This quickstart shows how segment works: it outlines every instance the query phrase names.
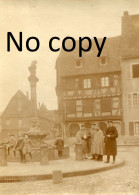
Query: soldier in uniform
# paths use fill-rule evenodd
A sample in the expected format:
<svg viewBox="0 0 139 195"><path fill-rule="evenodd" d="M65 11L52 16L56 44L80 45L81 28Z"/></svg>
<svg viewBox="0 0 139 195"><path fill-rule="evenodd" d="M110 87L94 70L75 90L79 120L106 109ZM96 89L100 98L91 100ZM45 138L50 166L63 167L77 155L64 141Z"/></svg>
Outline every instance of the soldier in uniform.
<svg viewBox="0 0 139 195"><path fill-rule="evenodd" d="M32 159L31 148L31 146L34 144L32 144L30 139L29 139L27 134L25 134L24 138L21 145L23 156L23 162L26 162L26 154L29 154L31 159Z"/></svg>
<svg viewBox="0 0 139 195"><path fill-rule="evenodd" d="M55 145L58 150L58 157L61 158L62 158L62 150L64 147L64 142L63 138L59 135L58 137L57 135L57 138L55 142Z"/></svg>
<svg viewBox="0 0 139 195"><path fill-rule="evenodd" d="M109 163L110 157L111 154L113 157L113 163L115 163L115 158L117 154L117 146L116 139L118 136L118 132L116 128L113 124L113 121L108 121L108 129L107 127L104 143L105 141L105 152L107 156L107 160L106 163Z"/></svg>

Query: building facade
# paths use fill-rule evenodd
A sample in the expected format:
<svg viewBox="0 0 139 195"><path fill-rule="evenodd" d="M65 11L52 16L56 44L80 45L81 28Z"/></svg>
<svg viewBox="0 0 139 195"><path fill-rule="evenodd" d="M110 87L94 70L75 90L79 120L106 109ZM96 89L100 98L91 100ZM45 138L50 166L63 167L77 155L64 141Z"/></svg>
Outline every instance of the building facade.
<svg viewBox="0 0 139 195"><path fill-rule="evenodd" d="M118 130L120 136L123 137L128 134L131 135L130 131L127 127L127 123L130 122L134 123L135 128L139 124L135 122L139 116L139 108L135 104L134 115L132 115L125 102L125 97L128 92L128 94L132 93L134 99L136 98L134 92L138 94L139 90L139 83L137 78L132 80L127 80L125 76L126 68L127 64L138 64L138 58L134 59L132 58L128 59L128 60L124 58L124 54L125 48L123 47L125 37L124 33L128 31L126 23L127 12L125 12L122 21L122 35L115 37L107 38L105 45L102 52L101 57L96 57L97 51L93 49L86 53L84 51L83 58L78 58L78 54L77 51L74 51L67 53L62 50L56 62L57 82L56 91L58 99L58 103L59 113L61 113L61 121L63 124L63 134L67 137L74 137L79 129L80 129L82 124L84 124L89 127L91 123L99 121L102 126L102 130L105 132L107 125L107 120L113 120ZM134 72L139 72L139 67L136 65ZM139 49L139 41L134 47ZM127 35L126 41L131 38ZM84 41L84 48L86 43ZM101 42L102 39L98 40ZM137 136L139 135L137 132Z"/></svg>
<svg viewBox="0 0 139 195"><path fill-rule="evenodd" d="M126 11L125 14L122 18L122 42L121 63L122 80L123 96L123 103L124 107L123 112L123 118L125 125L125 134L127 138L126 138L127 140L129 136L132 136L136 142L139 135L139 15L129 15Z"/></svg>

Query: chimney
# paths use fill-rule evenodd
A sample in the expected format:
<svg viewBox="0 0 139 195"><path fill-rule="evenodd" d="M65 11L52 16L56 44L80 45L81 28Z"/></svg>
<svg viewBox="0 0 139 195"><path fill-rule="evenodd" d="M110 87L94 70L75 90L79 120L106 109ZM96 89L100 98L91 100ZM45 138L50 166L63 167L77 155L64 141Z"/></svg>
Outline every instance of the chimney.
<svg viewBox="0 0 139 195"><path fill-rule="evenodd" d="M129 15L128 11L124 11L123 16L129 16Z"/></svg>
<svg viewBox="0 0 139 195"><path fill-rule="evenodd" d="M128 12L129 11L124 11L122 18L122 25L121 23L122 27L121 25L122 35L124 35L124 36L129 34L132 29L131 30L131 25L130 16Z"/></svg>

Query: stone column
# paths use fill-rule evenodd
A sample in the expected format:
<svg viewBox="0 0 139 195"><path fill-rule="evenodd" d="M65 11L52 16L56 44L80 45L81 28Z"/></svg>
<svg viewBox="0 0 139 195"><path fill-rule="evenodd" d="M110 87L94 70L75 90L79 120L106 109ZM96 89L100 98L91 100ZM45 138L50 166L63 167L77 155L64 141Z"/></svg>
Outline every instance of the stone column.
<svg viewBox="0 0 139 195"><path fill-rule="evenodd" d="M48 155L48 146L44 144L45 145L41 145L40 148L40 165L48 165L49 164Z"/></svg>
<svg viewBox="0 0 139 195"><path fill-rule="evenodd" d="M36 84L39 80L36 75L36 73L37 65L36 67L37 61L33 61L31 65L28 69L29 69L30 75L28 78L29 82L30 82L31 92L31 97L32 111L32 115L33 117L37 117L37 101L36 88Z"/></svg>
<svg viewBox="0 0 139 195"><path fill-rule="evenodd" d="M75 159L78 161L84 160L83 153L83 145L80 143L76 143L75 146L75 155L76 155Z"/></svg>
<svg viewBox="0 0 139 195"><path fill-rule="evenodd" d="M7 161L6 150L6 146L0 146L0 166L7 166Z"/></svg>

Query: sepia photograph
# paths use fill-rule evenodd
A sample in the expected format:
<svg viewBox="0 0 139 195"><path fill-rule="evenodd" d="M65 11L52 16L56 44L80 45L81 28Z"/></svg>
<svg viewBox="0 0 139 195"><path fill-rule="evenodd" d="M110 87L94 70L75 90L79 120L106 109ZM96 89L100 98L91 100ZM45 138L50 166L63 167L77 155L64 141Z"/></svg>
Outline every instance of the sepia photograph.
<svg viewBox="0 0 139 195"><path fill-rule="evenodd" d="M139 195L139 0L133 0L12 0L0 0L0 195L97 195Z"/></svg>

